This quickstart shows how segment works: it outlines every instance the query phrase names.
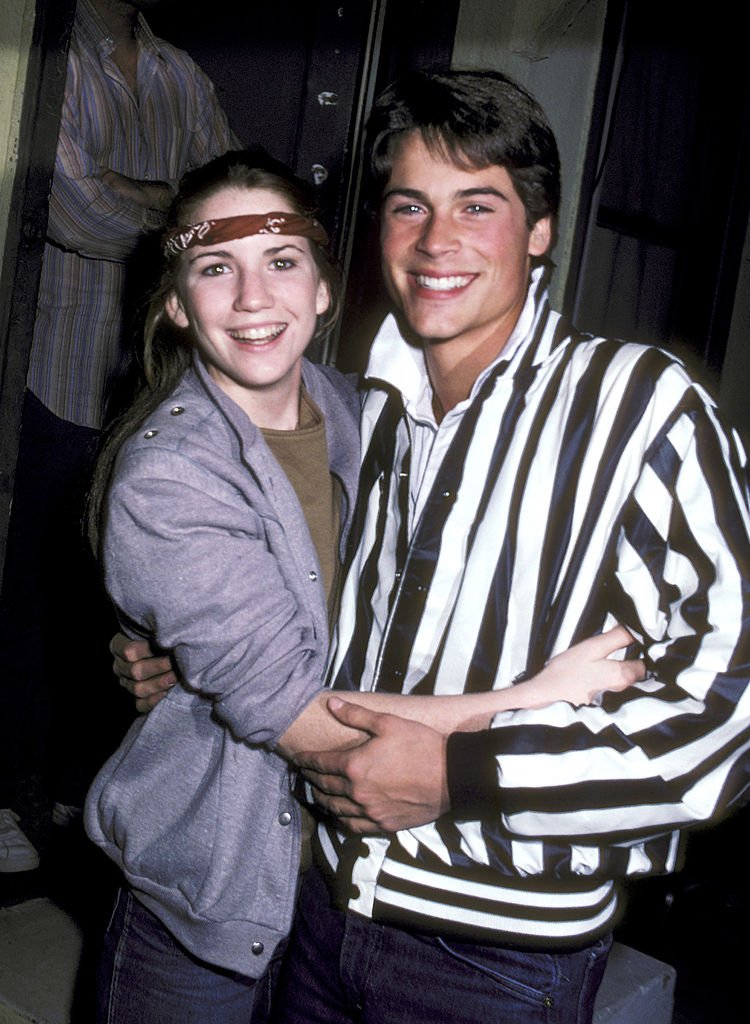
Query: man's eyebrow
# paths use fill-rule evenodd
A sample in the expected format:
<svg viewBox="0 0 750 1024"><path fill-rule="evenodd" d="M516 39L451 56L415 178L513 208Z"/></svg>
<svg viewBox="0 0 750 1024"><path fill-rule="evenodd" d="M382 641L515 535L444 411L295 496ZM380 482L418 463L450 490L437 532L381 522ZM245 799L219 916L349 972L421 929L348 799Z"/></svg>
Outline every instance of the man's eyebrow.
<svg viewBox="0 0 750 1024"><path fill-rule="evenodd" d="M493 196L504 200L508 198L507 193L492 186L474 186L454 192L454 199L466 199L478 196ZM384 202L393 196L416 199L423 202L429 201L426 193L418 189L398 186L385 192L383 196Z"/></svg>
<svg viewBox="0 0 750 1024"><path fill-rule="evenodd" d="M469 198L483 195L492 196L503 199L507 199L507 194L503 191L492 186L479 186L461 190L456 195L457 198Z"/></svg>
<svg viewBox="0 0 750 1024"><path fill-rule="evenodd" d="M408 198L413 198L422 201L426 199L425 193L417 189L405 187L396 187L383 193L383 202L393 196L400 196Z"/></svg>

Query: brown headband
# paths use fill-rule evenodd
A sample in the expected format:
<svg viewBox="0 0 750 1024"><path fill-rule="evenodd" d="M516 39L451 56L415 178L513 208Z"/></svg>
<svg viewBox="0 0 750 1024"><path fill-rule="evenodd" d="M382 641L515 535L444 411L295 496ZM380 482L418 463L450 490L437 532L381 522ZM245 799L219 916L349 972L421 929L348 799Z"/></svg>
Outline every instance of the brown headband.
<svg viewBox="0 0 750 1024"><path fill-rule="evenodd" d="M178 228L168 234L163 241L164 255L173 256L194 246L205 246L257 234L278 234L304 236L314 241L325 245L328 241L327 234L318 221L305 215L282 212L271 212L263 214L243 215L206 221Z"/></svg>

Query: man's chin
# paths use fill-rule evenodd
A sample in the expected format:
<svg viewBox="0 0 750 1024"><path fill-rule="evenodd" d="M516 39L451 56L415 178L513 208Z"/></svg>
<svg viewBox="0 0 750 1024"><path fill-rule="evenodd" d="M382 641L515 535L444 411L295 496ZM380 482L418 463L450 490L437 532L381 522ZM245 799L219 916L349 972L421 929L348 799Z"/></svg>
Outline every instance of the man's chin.
<svg viewBox="0 0 750 1024"><path fill-rule="evenodd" d="M456 334L444 323L437 321L434 317L426 318L417 317L411 320L403 310L394 310L395 315L402 335L409 344L419 348L428 345L439 345L449 342L455 338Z"/></svg>

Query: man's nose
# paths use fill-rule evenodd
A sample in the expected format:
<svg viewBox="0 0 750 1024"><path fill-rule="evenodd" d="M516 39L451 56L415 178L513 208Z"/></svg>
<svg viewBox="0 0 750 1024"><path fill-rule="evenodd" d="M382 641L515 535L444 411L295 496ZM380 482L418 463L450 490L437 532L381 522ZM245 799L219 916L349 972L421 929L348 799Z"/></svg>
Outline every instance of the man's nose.
<svg viewBox="0 0 750 1024"><path fill-rule="evenodd" d="M417 247L423 252L433 257L454 251L458 246L457 232L452 217L448 215L433 211L426 220Z"/></svg>

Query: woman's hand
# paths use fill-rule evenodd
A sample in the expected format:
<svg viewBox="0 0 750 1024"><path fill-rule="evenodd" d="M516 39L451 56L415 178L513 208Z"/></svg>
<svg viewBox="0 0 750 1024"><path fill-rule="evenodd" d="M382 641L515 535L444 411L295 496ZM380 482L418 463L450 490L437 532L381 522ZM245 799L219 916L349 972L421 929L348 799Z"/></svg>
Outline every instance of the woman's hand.
<svg viewBox="0 0 750 1024"><path fill-rule="evenodd" d="M642 659L614 660L611 655L629 646L635 640L624 626L618 626L579 643L552 658L541 672L530 679L513 687L511 691L516 698L515 707L542 707L561 699L578 706L592 703L597 695L604 691L621 691L646 677L646 670Z"/></svg>

